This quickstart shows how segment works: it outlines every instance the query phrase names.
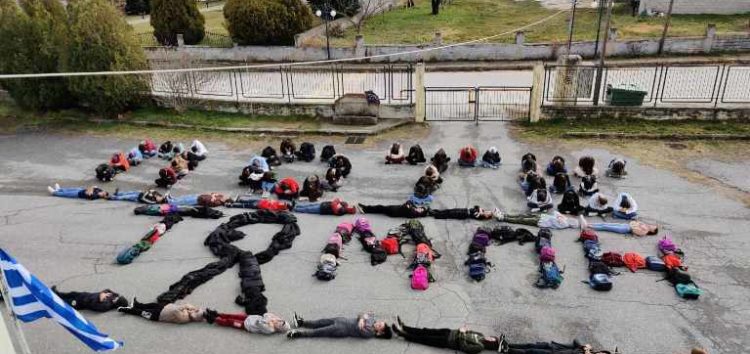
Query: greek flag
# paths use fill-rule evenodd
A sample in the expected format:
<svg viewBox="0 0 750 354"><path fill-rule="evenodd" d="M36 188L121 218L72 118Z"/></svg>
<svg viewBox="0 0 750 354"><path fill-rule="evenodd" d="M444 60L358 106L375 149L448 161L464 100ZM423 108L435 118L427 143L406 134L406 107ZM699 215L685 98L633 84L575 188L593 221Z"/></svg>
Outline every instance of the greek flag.
<svg viewBox="0 0 750 354"><path fill-rule="evenodd" d="M122 342L118 342L99 332L96 327L60 298L13 258L0 248L0 268L7 283L12 309L17 318L24 322L31 322L41 318L52 318L93 350L98 351L114 350L122 346Z"/></svg>

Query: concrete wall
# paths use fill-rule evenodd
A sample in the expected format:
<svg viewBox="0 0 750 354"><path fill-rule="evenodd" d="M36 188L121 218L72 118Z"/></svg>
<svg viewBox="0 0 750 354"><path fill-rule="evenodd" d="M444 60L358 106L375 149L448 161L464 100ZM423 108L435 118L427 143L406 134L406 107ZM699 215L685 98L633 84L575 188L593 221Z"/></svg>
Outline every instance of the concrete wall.
<svg viewBox="0 0 750 354"><path fill-rule="evenodd" d="M601 106L597 107L589 106L564 107L558 106L542 106L541 111L541 119L548 119L562 118L567 119L613 119L628 118L652 120L739 120L750 121L750 108L738 109L704 108L634 107L621 107Z"/></svg>
<svg viewBox="0 0 750 354"><path fill-rule="evenodd" d="M541 44L479 44L448 48L411 54L369 59L373 63L387 62L444 61L489 61L512 60L555 60L558 56L567 55L567 47L556 43L543 43ZM315 61L327 59L325 48L307 48L268 46L240 46L232 48L209 48L184 46L173 50L186 53L206 61L265 62L288 62ZM750 36L724 37L709 36L690 38L670 38L665 43L665 52L675 54L691 54L730 51L750 51ZM331 48L332 59L385 55L431 48L431 45L415 46L362 46L358 48ZM612 40L608 43L607 55L630 57L656 54L658 47L658 39L625 41ZM572 54L578 54L585 58L593 58L596 42L577 42L572 45ZM150 59L159 59L158 51L163 48L150 48L145 51Z"/></svg>
<svg viewBox="0 0 750 354"><path fill-rule="evenodd" d="M740 14L750 12L750 0L675 0L673 11L674 14ZM663 12L667 13L670 0L641 0L639 13L649 10Z"/></svg>

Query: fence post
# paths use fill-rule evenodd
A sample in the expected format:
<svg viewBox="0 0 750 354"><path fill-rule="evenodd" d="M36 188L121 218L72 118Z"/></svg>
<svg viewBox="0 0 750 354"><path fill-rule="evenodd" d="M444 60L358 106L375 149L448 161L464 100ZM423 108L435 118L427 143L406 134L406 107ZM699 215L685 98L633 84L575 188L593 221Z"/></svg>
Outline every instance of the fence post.
<svg viewBox="0 0 750 354"><path fill-rule="evenodd" d="M703 49L705 53L710 53L712 50L713 45L716 38L716 34L717 30L715 24L708 24L706 31L706 37L703 44Z"/></svg>
<svg viewBox="0 0 750 354"><path fill-rule="evenodd" d="M421 123L425 121L426 115L426 96L424 80L425 70L425 66L424 62L420 62L416 64L415 77L415 83L414 87L415 97L415 122Z"/></svg>
<svg viewBox="0 0 750 354"><path fill-rule="evenodd" d="M478 125L479 119L479 106L480 108L479 101L479 87L475 85L474 90L474 115L475 125Z"/></svg>
<svg viewBox="0 0 750 354"><path fill-rule="evenodd" d="M533 79L530 97L529 121L533 123L539 121L541 117L541 109L543 97L544 77L545 79L544 71L544 67L542 63L538 63L534 65L533 74Z"/></svg>
<svg viewBox="0 0 750 354"><path fill-rule="evenodd" d="M180 33L178 34L177 35L177 46L180 47L184 46L185 45L184 40L184 35Z"/></svg>

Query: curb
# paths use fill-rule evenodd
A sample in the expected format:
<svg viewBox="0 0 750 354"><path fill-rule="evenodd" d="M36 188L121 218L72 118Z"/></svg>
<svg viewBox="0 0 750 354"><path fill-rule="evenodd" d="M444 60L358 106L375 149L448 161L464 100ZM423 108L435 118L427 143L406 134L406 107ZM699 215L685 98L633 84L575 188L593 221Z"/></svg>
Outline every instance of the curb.
<svg viewBox="0 0 750 354"><path fill-rule="evenodd" d="M628 139L651 140L750 140L750 134L641 134L625 133L603 132L569 132L562 135L563 138L583 138L596 139L605 138Z"/></svg>
<svg viewBox="0 0 750 354"><path fill-rule="evenodd" d="M236 133L246 133L268 135L325 135L348 136L373 136L413 123L413 121L405 119L385 119L385 121L393 120L394 122L384 126L373 128L361 128L349 129L323 128L307 130L288 128L253 128L200 126L187 124L144 121L124 121L101 119L88 119L84 120L72 118L64 118L64 120L75 122L84 122L102 124L118 124L155 127L170 128L179 128L209 131Z"/></svg>

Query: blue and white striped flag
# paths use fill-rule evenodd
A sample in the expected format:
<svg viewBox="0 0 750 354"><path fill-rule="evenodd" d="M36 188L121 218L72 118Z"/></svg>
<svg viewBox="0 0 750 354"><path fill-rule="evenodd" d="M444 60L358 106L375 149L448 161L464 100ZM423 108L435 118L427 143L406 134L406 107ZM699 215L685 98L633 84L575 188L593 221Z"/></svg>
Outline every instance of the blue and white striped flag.
<svg viewBox="0 0 750 354"><path fill-rule="evenodd" d="M97 328L74 309L60 298L13 258L0 248L0 267L8 286L8 295L11 299L12 310L18 319L24 322L31 322L41 318L52 318L94 351L107 351L116 349L122 346L123 342L118 342L99 332Z"/></svg>

